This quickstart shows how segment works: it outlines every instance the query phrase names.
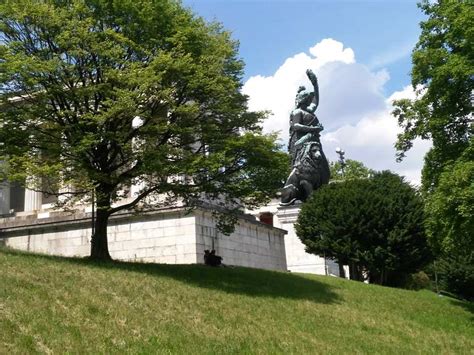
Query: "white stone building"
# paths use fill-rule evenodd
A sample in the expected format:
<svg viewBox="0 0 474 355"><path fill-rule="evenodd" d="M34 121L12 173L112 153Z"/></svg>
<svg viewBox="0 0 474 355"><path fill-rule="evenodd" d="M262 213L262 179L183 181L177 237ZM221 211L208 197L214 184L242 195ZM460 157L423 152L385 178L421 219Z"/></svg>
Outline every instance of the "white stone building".
<svg viewBox="0 0 474 355"><path fill-rule="evenodd" d="M217 254L223 257L225 264L276 270L286 271L286 258L284 237L286 231L261 222L251 215L242 215L239 219L234 232L229 236L222 235L217 229L216 220L210 208L198 208L190 212L182 207L168 207L136 214L129 212L117 213L110 217L108 229L109 250L113 259L122 260L178 264L203 263L204 249L215 249ZM2 200L0 223L0 243L13 248L56 255L73 256L86 256L90 254L91 224L92 215L90 206L78 206L74 212L60 211L53 209L55 199L38 192L20 188L12 188L3 184L0 196Z"/></svg>
<svg viewBox="0 0 474 355"><path fill-rule="evenodd" d="M124 212L111 216L108 229L109 249L112 259L177 264L203 263L204 249L215 249L217 254L223 256L225 264L276 270L285 270L326 275L338 275L338 265L324 258L306 253L303 245L296 235L293 225L296 221L299 210L297 206L281 207L278 200L273 200L270 204L240 217L234 233L229 236L222 235L217 229L215 219L210 208L199 208L190 213L181 207L172 207L159 209L139 214ZM73 256L88 256L90 251L92 206L80 206L72 213L53 209L56 197L13 185L3 184L0 188L0 243L13 248L56 255Z"/></svg>

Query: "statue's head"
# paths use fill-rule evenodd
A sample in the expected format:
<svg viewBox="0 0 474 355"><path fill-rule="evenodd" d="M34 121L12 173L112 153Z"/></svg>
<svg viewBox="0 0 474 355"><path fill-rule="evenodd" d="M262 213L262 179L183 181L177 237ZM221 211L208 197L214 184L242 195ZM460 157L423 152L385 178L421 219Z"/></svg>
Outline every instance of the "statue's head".
<svg viewBox="0 0 474 355"><path fill-rule="evenodd" d="M297 162L301 162L307 159L309 159L315 161L319 160L321 156L321 145L320 143L316 141L311 141L313 142L308 142L304 144L302 148L298 153L298 155L296 159Z"/></svg>
<svg viewBox="0 0 474 355"><path fill-rule="evenodd" d="M321 148L319 143L315 142L314 142L310 145L309 150L309 156L314 160L318 159L320 156L320 150Z"/></svg>
<svg viewBox="0 0 474 355"><path fill-rule="evenodd" d="M298 89L295 100L295 103L296 107L304 107L308 106L311 102L314 96L314 94L312 91L308 90L303 86L300 86Z"/></svg>

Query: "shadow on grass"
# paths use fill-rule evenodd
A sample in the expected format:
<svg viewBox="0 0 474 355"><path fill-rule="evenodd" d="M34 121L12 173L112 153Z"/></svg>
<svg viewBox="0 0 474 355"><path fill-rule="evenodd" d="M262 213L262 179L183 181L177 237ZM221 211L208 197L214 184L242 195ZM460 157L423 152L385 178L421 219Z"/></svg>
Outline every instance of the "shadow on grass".
<svg viewBox="0 0 474 355"><path fill-rule="evenodd" d="M474 302L472 302L465 300L452 299L451 298L450 303L458 307L464 308L466 311L470 312L471 318L474 322Z"/></svg>
<svg viewBox="0 0 474 355"><path fill-rule="evenodd" d="M52 256L40 254L35 254L2 248L0 248L0 254L12 255L30 258L48 260L70 264L105 269L122 270L126 272L142 273L153 276L170 278L197 287L221 291L232 294L238 294L256 297L263 297L307 300L312 302L328 304L337 302L341 299L334 291L335 287L319 281L310 276L240 267L228 267L214 268L202 265L178 265L143 263L114 261L108 262L102 262L92 261L86 258L75 258Z"/></svg>
<svg viewBox="0 0 474 355"><path fill-rule="evenodd" d="M471 314L473 321L474 319L474 300L469 301L469 300L461 298L461 297L447 291L441 290L438 296L445 297L449 300L449 302L455 306L463 308Z"/></svg>

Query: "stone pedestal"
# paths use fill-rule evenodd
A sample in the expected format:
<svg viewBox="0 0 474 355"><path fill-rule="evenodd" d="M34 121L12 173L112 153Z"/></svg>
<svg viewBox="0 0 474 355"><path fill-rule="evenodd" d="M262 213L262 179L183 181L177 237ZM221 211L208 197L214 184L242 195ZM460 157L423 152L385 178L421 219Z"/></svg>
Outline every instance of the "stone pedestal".
<svg viewBox="0 0 474 355"><path fill-rule="evenodd" d="M223 257L223 264L282 271L286 271L285 243L284 239L285 231L259 222L249 216L243 215L239 216L234 232L228 236L218 233L217 222L212 209L201 207L190 212L184 208L166 208L142 213L138 215L132 212L125 212L111 215L108 226L108 244L111 257L118 260L176 264L189 264L204 263L204 250L215 249L217 255ZM0 244L17 249L62 256L87 256L90 252L91 226L91 215L78 211L75 215L68 212L47 212L39 213L36 218L0 218L1 231L0 236Z"/></svg>
<svg viewBox="0 0 474 355"><path fill-rule="evenodd" d="M323 275L339 275L337 264L331 261L312 254L306 253L305 246L297 236L294 226L296 222L300 209L299 205L291 205L293 206L278 207L276 215L281 228L287 231L288 233L285 237L285 246L288 270L292 272L313 273Z"/></svg>

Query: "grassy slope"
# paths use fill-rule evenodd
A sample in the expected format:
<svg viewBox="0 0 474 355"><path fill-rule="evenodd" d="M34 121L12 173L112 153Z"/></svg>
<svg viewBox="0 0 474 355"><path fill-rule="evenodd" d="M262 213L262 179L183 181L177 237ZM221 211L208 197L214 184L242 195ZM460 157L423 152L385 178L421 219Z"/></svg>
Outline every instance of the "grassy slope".
<svg viewBox="0 0 474 355"><path fill-rule="evenodd" d="M427 291L415 292L368 285L329 277L307 276L241 268L225 268L215 269L202 266L180 266L124 263L94 264L85 260L50 257L26 254L0 249L0 353L53 352L121 353L126 352L139 353L338 353L342 352L423 353L471 353L474 348L473 307L469 304L439 297Z"/></svg>

